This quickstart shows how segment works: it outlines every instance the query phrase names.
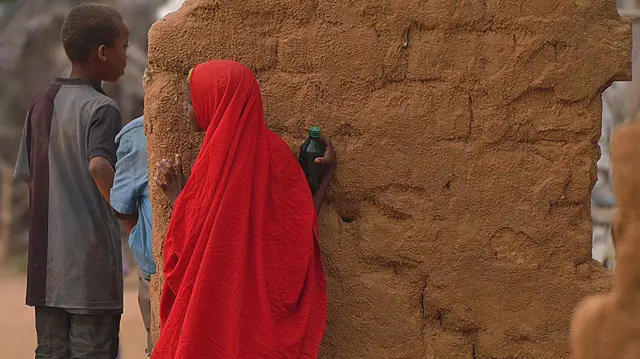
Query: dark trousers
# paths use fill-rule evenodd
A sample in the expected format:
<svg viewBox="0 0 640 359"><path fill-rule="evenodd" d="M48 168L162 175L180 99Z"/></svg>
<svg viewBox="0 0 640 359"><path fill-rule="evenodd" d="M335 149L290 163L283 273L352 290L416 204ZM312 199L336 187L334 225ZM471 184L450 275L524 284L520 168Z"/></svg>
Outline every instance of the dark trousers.
<svg viewBox="0 0 640 359"><path fill-rule="evenodd" d="M74 314L60 308L42 307L35 307L37 339L36 359L114 359L118 356L120 323L121 315L110 312L103 314Z"/></svg>

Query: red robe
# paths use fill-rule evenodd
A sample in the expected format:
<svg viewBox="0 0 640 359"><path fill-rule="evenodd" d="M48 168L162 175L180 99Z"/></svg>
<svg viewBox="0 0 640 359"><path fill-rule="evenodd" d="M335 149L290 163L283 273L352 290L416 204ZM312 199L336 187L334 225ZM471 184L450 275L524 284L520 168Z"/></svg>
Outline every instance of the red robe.
<svg viewBox="0 0 640 359"><path fill-rule="evenodd" d="M164 283L160 307L161 334L153 352L152 359L289 359L316 358L325 327L327 304L326 285L317 238L317 220L312 197L303 172L287 144L266 128L259 86L250 70L241 64L230 61L212 61L194 67L190 82L190 91L194 110L200 126L207 134L186 186L176 201L164 246Z"/></svg>

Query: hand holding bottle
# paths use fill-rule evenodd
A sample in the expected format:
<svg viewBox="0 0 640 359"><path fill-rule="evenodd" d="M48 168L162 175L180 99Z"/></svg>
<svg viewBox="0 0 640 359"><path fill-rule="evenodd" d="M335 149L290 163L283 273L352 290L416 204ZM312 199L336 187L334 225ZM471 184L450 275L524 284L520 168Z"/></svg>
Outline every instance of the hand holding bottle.
<svg viewBox="0 0 640 359"><path fill-rule="evenodd" d="M325 145L325 151L323 156L316 158L314 162L334 169L337 165L337 159L336 154L331 138L325 134L321 134L320 139Z"/></svg>

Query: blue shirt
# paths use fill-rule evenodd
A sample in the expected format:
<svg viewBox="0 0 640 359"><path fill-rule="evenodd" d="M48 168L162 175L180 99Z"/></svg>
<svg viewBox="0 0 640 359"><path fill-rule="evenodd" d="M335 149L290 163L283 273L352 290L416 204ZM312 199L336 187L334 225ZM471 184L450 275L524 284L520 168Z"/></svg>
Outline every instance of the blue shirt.
<svg viewBox="0 0 640 359"><path fill-rule="evenodd" d="M149 196L148 179L148 160L146 148L146 139L143 126L143 117L139 117L123 127L115 140L118 146L117 153L117 159L114 182L111 192L111 207L120 214L131 215L138 213L138 222L130 234L128 242L138 266L143 274L147 279L156 272L152 249L152 209Z"/></svg>

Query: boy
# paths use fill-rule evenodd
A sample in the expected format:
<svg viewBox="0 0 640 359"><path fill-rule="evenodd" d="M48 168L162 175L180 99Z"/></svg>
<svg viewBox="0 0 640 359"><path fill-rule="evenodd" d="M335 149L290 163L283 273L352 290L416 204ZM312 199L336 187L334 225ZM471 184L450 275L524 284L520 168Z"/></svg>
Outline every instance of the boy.
<svg viewBox="0 0 640 359"><path fill-rule="evenodd" d="M68 359L73 358L114 359L117 355L119 340L119 325L123 307L122 256L118 223L112 214L109 199L116 159L115 138L121 125L120 113L114 101L107 97L101 87L101 81L115 82L125 71L129 31L120 13L106 5L84 4L73 9L65 19L61 32L61 41L72 66L71 77L56 79L36 94L27 115L19 151L14 177L29 183L30 203L29 249L26 304L34 307L37 336L36 358Z"/></svg>
<svg viewBox="0 0 640 359"><path fill-rule="evenodd" d="M147 355L151 356L152 346L150 331L151 313L149 291L150 277L156 272L152 249L152 209L149 196L148 181L148 161L146 147L146 139L143 126L143 117L139 117L126 125L116 137L117 148L117 159L114 183L111 193L111 204L117 216L129 234L129 244L139 268L138 295L139 306L147 333Z"/></svg>

